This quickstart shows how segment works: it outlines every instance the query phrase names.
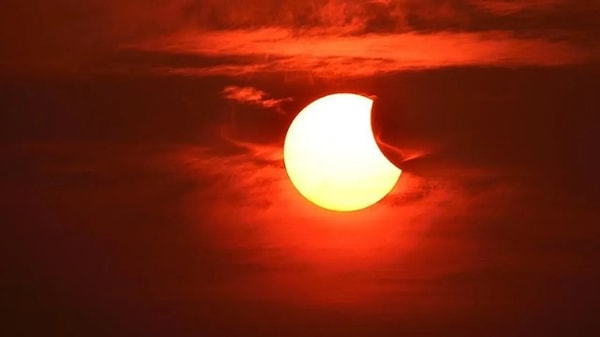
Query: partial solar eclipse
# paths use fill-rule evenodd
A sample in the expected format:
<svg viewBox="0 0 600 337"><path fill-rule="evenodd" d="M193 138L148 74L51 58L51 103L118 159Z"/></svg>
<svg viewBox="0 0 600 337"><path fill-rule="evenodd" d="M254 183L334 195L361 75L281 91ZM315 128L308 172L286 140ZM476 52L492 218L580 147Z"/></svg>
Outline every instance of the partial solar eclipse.
<svg viewBox="0 0 600 337"><path fill-rule="evenodd" d="M287 173L292 183L301 195L313 203L323 208L336 211L353 211L363 209L376 203L385 197L395 186L401 174L401 170L390 162L381 152L374 138L371 123L371 113L373 102L370 98L355 94L341 93L323 97L306 106L294 119L286 135L284 146L284 160Z"/></svg>

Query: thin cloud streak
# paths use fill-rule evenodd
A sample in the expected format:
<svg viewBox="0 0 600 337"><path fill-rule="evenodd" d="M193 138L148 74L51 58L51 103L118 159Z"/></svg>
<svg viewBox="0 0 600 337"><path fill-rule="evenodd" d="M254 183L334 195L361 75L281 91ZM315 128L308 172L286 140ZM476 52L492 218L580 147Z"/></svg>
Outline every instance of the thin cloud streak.
<svg viewBox="0 0 600 337"><path fill-rule="evenodd" d="M525 10L534 11L541 11L554 9L559 6L564 5L569 3L569 1L561 0L539 0L517 1L495 0L475 0L470 2L479 9L498 15L511 15Z"/></svg>
<svg viewBox="0 0 600 337"><path fill-rule="evenodd" d="M256 88L247 86L243 87L233 85L225 87L222 92L223 95L226 99L240 103L260 106L267 109L274 109L282 113L281 106L283 103L291 101L292 97L283 98L279 99L270 97L270 95L264 91Z"/></svg>
<svg viewBox="0 0 600 337"><path fill-rule="evenodd" d="M380 308L398 301L411 302L404 291L409 287L419 284L428 284L423 290L434 292L441 290L431 286L453 276L474 273L485 267L481 262L482 245L495 243L493 234L504 230L505 225L500 226L507 212L521 212L521 204L514 201L532 197L528 186L515 177L507 178L494 172L470 167L464 163L455 163L453 174L426 178L406 172L390 195L373 207L359 213L343 214L324 211L307 202L296 192L287 178L280 159L263 162L256 162L255 152L223 156L211 156L205 148L183 148L171 153L168 161L192 179L213 182L215 189L195 191L188 196L186 211L189 227L201 233L200 237L210 235L212 244L220 249L233 252L243 250L248 253L240 257L245 263L261 270L254 281L214 286L224 292L232 288L236 297L252 300L258 292L272 301L288 302L309 307L321 306L339 309L365 307L365 311L378 313ZM329 285L315 287L312 282L297 282L317 275L328 275ZM372 279L350 280L342 276L357 273L377 276ZM268 258L259 249L269 249L269 257L277 253L278 259ZM446 298L438 305L449 305L458 298ZM450 256L453 263L431 263ZM203 231L204 223L214 224L210 232ZM287 265L302 266L288 273ZM381 277L399 282L381 283ZM400 274L389 273L390 270L403 270ZM482 229L478 223L491 224ZM290 292L303 294L289 297ZM417 293L415 300L423 299Z"/></svg>
<svg viewBox="0 0 600 337"><path fill-rule="evenodd" d="M369 34L349 36L325 35L314 32L298 35L289 30L272 28L270 29L193 32L173 36L127 47L149 52L162 52L168 54L190 53L208 57L241 56L252 60L247 63L225 64L203 67L162 67L154 70L162 73L199 76L234 76L270 72L306 72L319 77L360 77L406 70L425 69L458 66L556 66L586 63L592 59L591 53L564 41L553 41L543 38L518 38L504 31L469 33L442 32L430 33ZM263 60L256 62L257 55Z"/></svg>

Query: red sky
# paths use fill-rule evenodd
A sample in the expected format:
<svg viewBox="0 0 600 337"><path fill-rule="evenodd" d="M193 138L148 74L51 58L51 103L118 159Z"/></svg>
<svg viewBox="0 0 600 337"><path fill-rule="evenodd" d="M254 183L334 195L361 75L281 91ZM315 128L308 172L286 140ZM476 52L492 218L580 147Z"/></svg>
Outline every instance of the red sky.
<svg viewBox="0 0 600 337"><path fill-rule="evenodd" d="M25 1L7 0L0 5L0 98L2 103L0 179L3 220L0 254L5 271L2 275L7 336L402 336L556 336L597 334L599 238L598 115L600 7L596 1L536 0L387 0L355 1L229 0ZM404 172L394 191L378 205L360 212L344 214L321 210L300 197L287 178L281 155L284 134L297 112L319 96L344 91L374 96L373 129L382 150Z"/></svg>

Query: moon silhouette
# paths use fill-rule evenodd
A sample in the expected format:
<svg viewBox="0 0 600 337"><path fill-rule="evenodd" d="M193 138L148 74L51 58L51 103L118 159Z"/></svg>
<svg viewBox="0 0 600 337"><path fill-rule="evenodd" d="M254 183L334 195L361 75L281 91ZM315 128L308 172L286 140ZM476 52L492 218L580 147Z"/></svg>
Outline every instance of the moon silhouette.
<svg viewBox="0 0 600 337"><path fill-rule="evenodd" d="M353 211L363 209L376 203L385 197L395 186L401 174L401 170L390 162L382 153L375 140L371 124L371 113L373 102L370 98L350 93L339 93L320 98L306 106L293 120L286 135L284 146L284 160L287 173L292 183L301 195L313 203L323 208L336 211Z"/></svg>

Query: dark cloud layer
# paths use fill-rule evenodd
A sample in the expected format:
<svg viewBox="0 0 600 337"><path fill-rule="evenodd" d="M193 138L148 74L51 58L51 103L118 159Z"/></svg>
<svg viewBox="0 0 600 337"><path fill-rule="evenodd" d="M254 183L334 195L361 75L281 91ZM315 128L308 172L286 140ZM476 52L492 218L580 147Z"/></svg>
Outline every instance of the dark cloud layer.
<svg viewBox="0 0 600 337"><path fill-rule="evenodd" d="M595 1L582 1L573 7L569 1L527 1L521 2L487 1L415 1L411 0L369 1L346 1L342 0L320 1L212 1L208 0L148 1L27 1L8 0L2 4L0 38L3 42L0 63L3 73L57 73L75 75L116 71L127 72L139 65L128 62L127 53L115 63L114 54L122 55L119 47L152 45L154 50L165 54L162 59L174 58L170 54L175 51L179 54L215 54L220 57L249 56L243 52L252 49L252 54L282 56L277 45L299 44L307 47L313 42L293 37L317 39L317 43L358 43L358 48L382 46L384 54L378 59L363 54L352 57L387 61L389 51L410 49L433 43L428 55L410 53L412 57L400 57L400 63L391 70L400 70L423 64L435 67L448 65L441 56L452 52L450 45L439 46L438 39L449 41L467 55L462 62L448 62L453 65L489 63L503 65L518 63L535 64L538 59L541 65L588 62L597 58L598 50L594 37L598 31L597 14L600 9ZM181 41L182 34L186 37L194 37L218 46L233 39L242 45L242 54L216 49L209 53ZM257 48L252 36L263 29L273 29L269 50ZM506 53L506 48L491 47L496 56L483 57L477 50L488 49L495 39L500 45L512 42L519 51ZM424 37L399 46L377 40L389 35L391 40ZM217 70L200 72L200 74L235 75L245 71L229 72ZM305 59L305 68L315 66L320 60ZM352 60L344 51L339 56L335 53L326 56ZM164 68L179 68L178 63L169 63ZM504 57L516 60L512 62L498 61ZM237 31L237 37L228 35L231 30ZM384 36L370 38L372 34Z"/></svg>

